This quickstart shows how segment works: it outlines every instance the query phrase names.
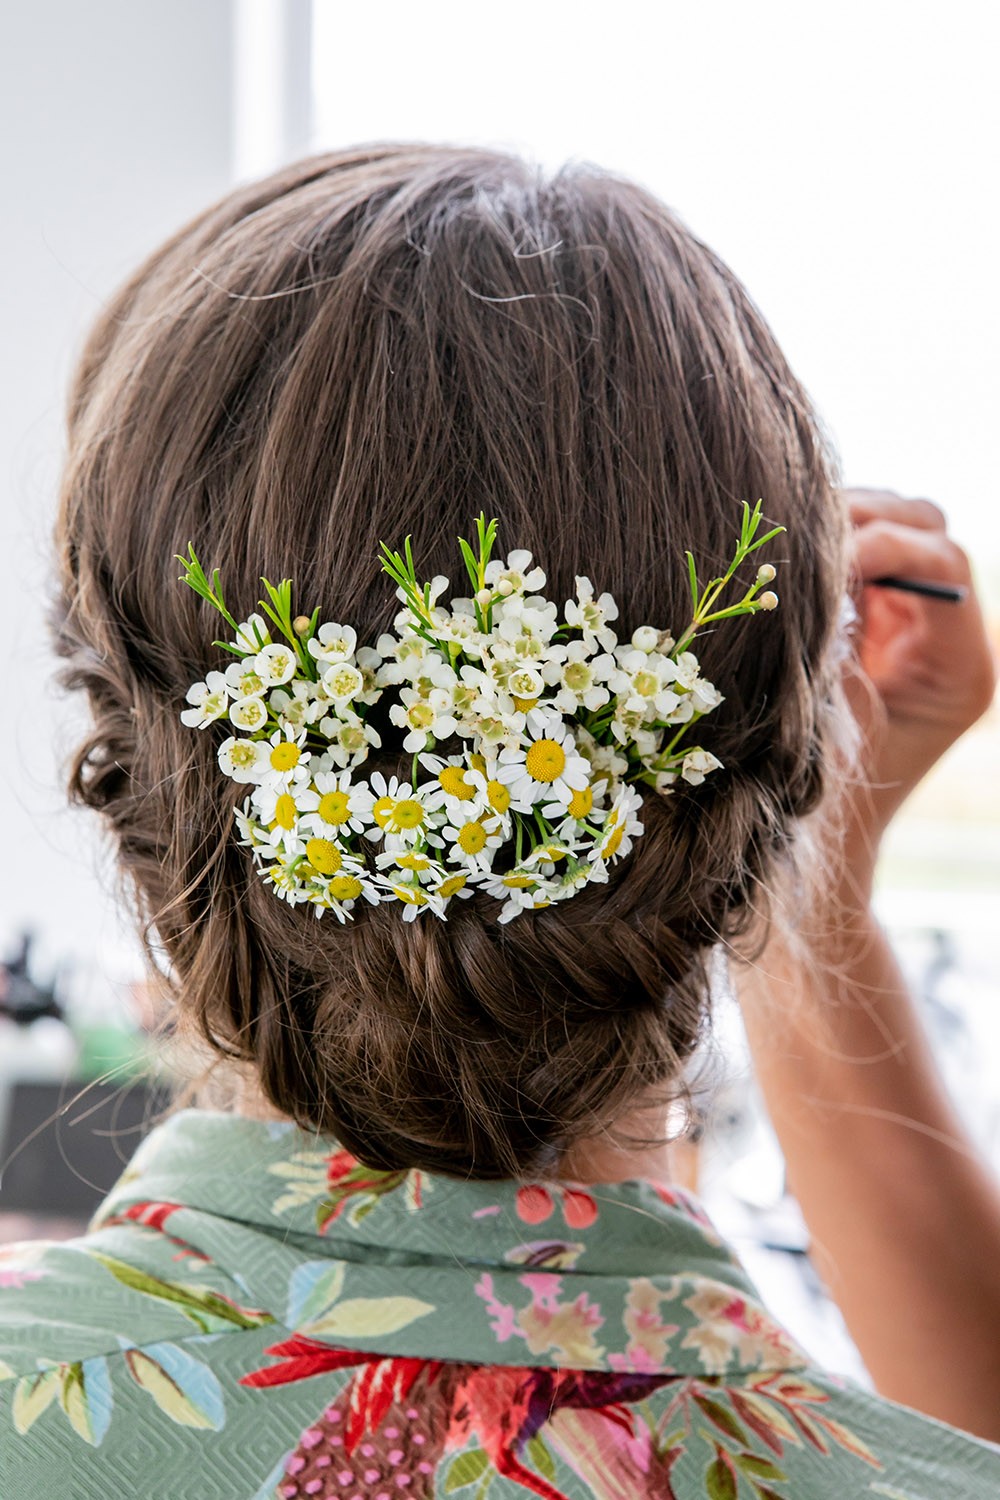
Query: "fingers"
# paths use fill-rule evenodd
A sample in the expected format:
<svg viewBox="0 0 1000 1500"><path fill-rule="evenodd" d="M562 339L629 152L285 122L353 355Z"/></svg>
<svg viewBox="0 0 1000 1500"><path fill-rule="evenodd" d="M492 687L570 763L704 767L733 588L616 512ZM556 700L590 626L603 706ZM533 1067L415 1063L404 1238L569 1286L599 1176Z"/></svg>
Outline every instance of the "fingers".
<svg viewBox="0 0 1000 1500"><path fill-rule="evenodd" d="M842 492L847 501L852 521L856 526L879 520L884 520L921 530L945 532L948 519L939 506L926 498L906 498L888 490L853 488Z"/></svg>
<svg viewBox="0 0 1000 1500"><path fill-rule="evenodd" d="M856 574L863 584L881 577L901 577L918 581L941 582L970 588L972 580L969 560L963 549L950 539L942 528L922 527L912 522L902 523L880 517L858 525L854 537L854 558Z"/></svg>

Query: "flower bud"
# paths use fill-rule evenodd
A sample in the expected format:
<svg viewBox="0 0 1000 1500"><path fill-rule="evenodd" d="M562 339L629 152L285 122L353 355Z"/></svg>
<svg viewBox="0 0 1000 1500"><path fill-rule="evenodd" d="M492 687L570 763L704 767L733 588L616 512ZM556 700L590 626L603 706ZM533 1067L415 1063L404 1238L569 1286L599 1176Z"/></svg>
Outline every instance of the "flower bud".
<svg viewBox="0 0 1000 1500"><path fill-rule="evenodd" d="M293 629L295 633L301 637L305 635L308 631L311 623L310 617L303 615L298 615L293 621Z"/></svg>
<svg viewBox="0 0 1000 1500"><path fill-rule="evenodd" d="M779 601L778 597L773 591L768 591L759 596L757 601L758 608L769 611L775 609L778 605Z"/></svg>
<svg viewBox="0 0 1000 1500"><path fill-rule="evenodd" d="M654 627L646 625L637 628L632 634L631 643L635 649L649 653L657 649L659 641L659 633Z"/></svg>
<svg viewBox="0 0 1000 1500"><path fill-rule="evenodd" d="M764 564L759 567L756 577L756 584L761 585L772 582L776 576L776 570L774 566L770 564Z"/></svg>
<svg viewBox="0 0 1000 1500"><path fill-rule="evenodd" d="M503 577L498 581L497 588L497 592L505 598L514 592L514 585L510 579Z"/></svg>
<svg viewBox="0 0 1000 1500"><path fill-rule="evenodd" d="M475 599L476 603L483 609L488 608L492 602L493 598L493 594L491 590L487 588L483 588L477 592Z"/></svg>

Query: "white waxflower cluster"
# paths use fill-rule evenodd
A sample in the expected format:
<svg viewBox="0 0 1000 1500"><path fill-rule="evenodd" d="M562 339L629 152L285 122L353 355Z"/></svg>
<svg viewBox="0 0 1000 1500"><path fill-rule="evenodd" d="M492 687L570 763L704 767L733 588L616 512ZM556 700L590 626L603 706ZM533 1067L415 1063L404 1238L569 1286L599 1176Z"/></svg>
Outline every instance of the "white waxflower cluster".
<svg viewBox="0 0 1000 1500"><path fill-rule="evenodd" d="M220 769L250 790L235 815L241 844L250 850L261 877L284 900L349 919L358 903L399 902L405 921L427 911L444 920L449 904L481 890L501 903L499 922L571 897L590 883L603 883L643 831L637 781L666 794L678 779L697 785L721 763L701 746L678 746L688 729L723 700L690 650L699 612L679 642L653 626L642 626L621 642L613 629L619 608L582 576L562 612L541 593L546 576L523 549L491 561L495 525L479 518L477 551L461 543L474 591L446 602L448 579L418 583L410 555L382 550L402 608L375 646L359 646L352 627L291 614L291 583L287 579L260 604L283 638L276 640L261 613L238 625L225 608L216 571L210 584L191 550L186 581L221 611L234 630L231 664L191 687L181 721L199 730L225 720L229 733L217 748ZM409 775L362 774L361 767L382 746L388 723L393 761L410 756ZM735 612L753 612L761 575Z"/></svg>

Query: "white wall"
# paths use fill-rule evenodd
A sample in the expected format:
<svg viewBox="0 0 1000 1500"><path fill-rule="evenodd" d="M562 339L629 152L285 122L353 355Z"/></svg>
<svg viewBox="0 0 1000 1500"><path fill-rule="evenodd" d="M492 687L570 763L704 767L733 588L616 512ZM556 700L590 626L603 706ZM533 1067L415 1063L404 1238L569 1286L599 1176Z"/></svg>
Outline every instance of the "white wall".
<svg viewBox="0 0 1000 1500"><path fill-rule="evenodd" d="M0 551L5 573L0 595L0 633L5 644L0 744L0 945L21 923L44 927L49 950L100 951L113 966L121 944L111 902L95 875L90 820L65 813L56 759L70 741L65 708L53 703L43 631L48 537L62 447L62 408L72 354L103 299L141 257L196 210L225 190L231 179L232 59L230 0L170 0L170 4L114 0L35 0L5 7L0 66L0 161L4 221L0 249Z"/></svg>

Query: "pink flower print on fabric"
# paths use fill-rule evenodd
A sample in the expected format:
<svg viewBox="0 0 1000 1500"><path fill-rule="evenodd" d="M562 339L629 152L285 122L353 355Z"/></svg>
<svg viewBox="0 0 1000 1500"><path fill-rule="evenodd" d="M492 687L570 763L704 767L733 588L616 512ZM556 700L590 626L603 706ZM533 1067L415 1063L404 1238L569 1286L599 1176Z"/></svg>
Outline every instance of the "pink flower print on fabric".
<svg viewBox="0 0 1000 1500"><path fill-rule="evenodd" d="M605 1350L595 1342L594 1333L605 1323L600 1308L582 1292L571 1302L561 1301L562 1277L546 1272L532 1272L518 1278L520 1284L528 1291L530 1299L527 1305L519 1309L500 1301L495 1295L493 1277L486 1272L475 1287L476 1293L484 1302L491 1317L491 1325L498 1343L517 1337L523 1338L531 1354L549 1356L555 1365L587 1370L599 1365Z"/></svg>

